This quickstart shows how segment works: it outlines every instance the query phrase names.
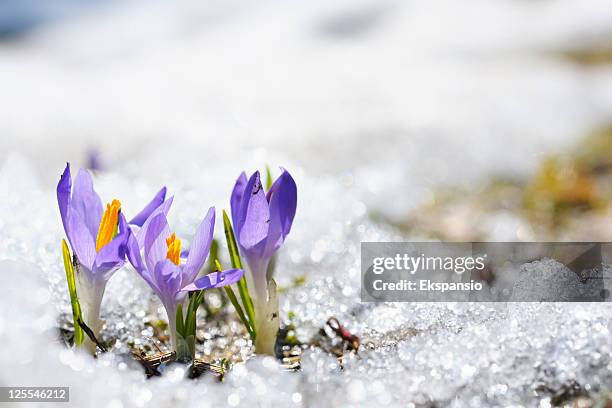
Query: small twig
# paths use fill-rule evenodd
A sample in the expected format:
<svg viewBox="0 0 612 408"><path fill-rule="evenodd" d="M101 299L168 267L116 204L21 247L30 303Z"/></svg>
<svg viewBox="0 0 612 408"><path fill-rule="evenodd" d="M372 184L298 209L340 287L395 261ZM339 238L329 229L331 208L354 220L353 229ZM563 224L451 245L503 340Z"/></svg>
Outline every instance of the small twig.
<svg viewBox="0 0 612 408"><path fill-rule="evenodd" d="M222 382L226 373L229 368L229 364L225 364L223 361L221 364L209 363L199 359L194 359L192 366L192 370L190 374L190 378L197 378L205 372L209 372L218 377L219 381Z"/></svg>
<svg viewBox="0 0 612 408"><path fill-rule="evenodd" d="M150 357L146 357L147 361L153 364L157 365L165 363L169 361L172 361L176 359L176 355L175 352L166 352L168 353L163 353Z"/></svg>
<svg viewBox="0 0 612 408"><path fill-rule="evenodd" d="M133 355L141 364L144 367L146 375L149 377L156 376L161 376L161 374L157 368L150 363L147 359L140 354L140 352L136 352L132 352Z"/></svg>
<svg viewBox="0 0 612 408"><path fill-rule="evenodd" d="M164 352L159 346L156 341L153 341L152 343L153 345L157 350L160 354L163 354Z"/></svg>
<svg viewBox="0 0 612 408"><path fill-rule="evenodd" d="M96 338L92 330L79 318L78 321L77 319L78 324L89 338L98 346L103 353L107 352L107 350L105 346Z"/></svg>

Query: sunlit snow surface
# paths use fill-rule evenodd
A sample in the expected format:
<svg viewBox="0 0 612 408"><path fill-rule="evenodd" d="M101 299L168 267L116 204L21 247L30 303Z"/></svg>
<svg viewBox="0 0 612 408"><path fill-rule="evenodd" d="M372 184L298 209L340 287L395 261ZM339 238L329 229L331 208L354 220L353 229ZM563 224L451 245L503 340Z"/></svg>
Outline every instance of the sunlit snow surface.
<svg viewBox="0 0 612 408"><path fill-rule="evenodd" d="M241 1L182 1L141 6L140 2L35 33L19 45L3 45L0 51L0 139L0 277L0 385L70 385L73 407L184 406L304 407L441 405L458 406L546 406L551 392L574 380L589 391L612 382L610 334L612 310L611 304L361 304L359 300L359 242L416 239L368 217L372 212L396 220L427 199L438 184L465 187L490 174L527 175L545 154L567 145L610 115L612 72L604 67L583 70L548 54L610 31L612 11L606 1L476 1L468 8L453 0L428 2L364 1L263 2L260 9ZM186 243L209 205L227 209L232 183L242 169L252 171L268 163L288 167L299 185L299 205L294 227L277 261L279 285L289 286L293 277L306 276L305 285L281 295L282 320L293 311L300 339L307 340L333 315L363 339L359 357L346 357L342 371L335 358L319 350L304 353L301 372L284 372L274 360L259 358L235 366L222 385L208 374L195 381L184 379L184 366L170 366L161 378L146 380L141 368L125 357L125 339L151 336L141 320L146 313L164 314L149 289L128 266L117 272L108 285L101 316L108 321L103 337L120 339L111 351L95 360L66 349L58 339L58 319L70 311L59 246L63 233L53 189L66 162L82 163L87 148L98 147L108 170L95 177L96 188L105 201L119 197L127 214L136 212L164 184L176 198L169 220ZM516 225L499 217L492 227L511 231L495 238L516 239ZM217 223L216 236L222 239L222 226Z"/></svg>
<svg viewBox="0 0 612 408"><path fill-rule="evenodd" d="M1 219L3 238L0 248L0 269L5 283L1 287L0 342L6 352L0 353L1 380L4 385L69 385L74 406L171 406L185 401L203 406L405 406L406 401L427 405L431 401L458 406L525 404L531 407L551 395L545 390L556 390L574 380L591 390L612 381L609 338L612 312L611 304L360 304L359 299L359 241L399 239L392 230L371 223L364 216L363 207L340 182L310 178L297 170L301 203L295 228L278 260L277 271L281 285L302 274L307 274L306 284L283 295L281 314L285 320L289 310L295 313L300 336L307 340L333 314L362 338L363 345L358 357L348 356L342 371L334 357L318 349L303 354L301 372L284 372L272 358L258 358L235 366L222 385L211 374L192 381L184 378L185 366L169 366L162 377L146 381L141 367L119 352L124 345L117 343L114 350L96 359L67 350L58 340L57 323L59 314L70 312L58 245L63 235L52 188L39 189L23 159L12 158L0 172L0 189L11 192L0 203L0 213L12 215ZM139 338L143 311L158 306L150 291L127 266L110 281L101 316L110 322L103 336L114 339L126 332ZM195 209L214 203L223 207L229 188L211 185L201 204L185 190L177 199L177 211L184 196L192 208L170 216L180 235L189 238L198 217L204 213ZM126 209L144 202L153 189L116 174L96 178L96 185L106 200L111 190L124 200ZM318 196L332 202L322 219ZM13 182L20 177L23 188Z"/></svg>

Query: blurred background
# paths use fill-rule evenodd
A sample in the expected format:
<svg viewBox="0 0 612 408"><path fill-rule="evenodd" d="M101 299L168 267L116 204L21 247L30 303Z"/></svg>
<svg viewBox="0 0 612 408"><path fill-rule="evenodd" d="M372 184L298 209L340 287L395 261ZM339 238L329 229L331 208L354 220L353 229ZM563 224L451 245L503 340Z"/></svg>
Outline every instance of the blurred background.
<svg viewBox="0 0 612 408"><path fill-rule="evenodd" d="M514 216L535 211L550 224L560 223L559 211L601 208L600 176L612 162L611 134L607 127L612 121L612 7L608 1L527 0L411 1L379 0L292 1L194 0L161 1L67 0L4 0L0 5L0 163L11 157L27 158L44 182L53 186L64 161L70 160L155 180L164 174L182 175L205 170L233 159L296 165L313 177L337 177L359 195L373 216L403 227L446 238L530 239L544 236L532 225L523 231ZM496 212L492 236L472 231L469 220L484 207L507 210L503 215ZM598 153L597 158L576 159L575 151ZM413 209L420 209L419 220L410 219ZM441 215L454 213L449 221Z"/></svg>

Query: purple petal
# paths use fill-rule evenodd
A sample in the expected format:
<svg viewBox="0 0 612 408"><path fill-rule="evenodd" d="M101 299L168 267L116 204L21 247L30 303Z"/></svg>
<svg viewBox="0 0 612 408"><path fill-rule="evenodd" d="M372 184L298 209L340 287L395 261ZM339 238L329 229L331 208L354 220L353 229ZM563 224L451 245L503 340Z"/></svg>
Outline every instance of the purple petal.
<svg viewBox="0 0 612 408"><path fill-rule="evenodd" d="M151 274L144 263L142 259L140 248L137 241L135 236L130 228L128 239L127 237L127 250L126 254L129 261L134 268L139 274L149 285L153 290L158 291L157 286L154 281Z"/></svg>
<svg viewBox="0 0 612 408"><path fill-rule="evenodd" d="M91 176L87 170L80 169L74 181L71 202L71 209L77 212L87 227L94 240L97 235L103 212L102 202L100 198L93 188L93 183Z"/></svg>
<svg viewBox="0 0 612 408"><path fill-rule="evenodd" d="M294 180L287 171L283 171L280 177L275 181L268 194L270 202L270 222L268 236L266 243L266 256L271 257L276 250L280 247L289 233L295 216L297 204L297 187Z"/></svg>
<svg viewBox="0 0 612 408"><path fill-rule="evenodd" d="M69 234L67 226L67 216L68 210L70 206L71 196L71 180L70 165L68 162L57 186L57 198L61 217L65 232L69 239L70 240Z"/></svg>
<svg viewBox="0 0 612 408"><path fill-rule="evenodd" d="M184 269L184 283L192 282L198 274L204 264L209 253L214 231L215 221L215 207L210 207L205 217L198 227L195 234L193 241L190 246L189 255L186 261Z"/></svg>
<svg viewBox="0 0 612 408"><path fill-rule="evenodd" d="M73 249L80 263L89 270L93 270L93 267L96 256L95 242L87 227L76 211L69 210L67 223L68 229L71 233L70 241Z"/></svg>
<svg viewBox="0 0 612 408"><path fill-rule="evenodd" d="M123 214L119 213L119 231L117 235L96 254L94 272L97 275L105 281L109 279L114 271L123 265L125 260L127 240L130 235L128 231L127 222Z"/></svg>
<svg viewBox="0 0 612 408"><path fill-rule="evenodd" d="M165 186L164 186L145 207L134 217L132 219L129 223L142 227L145 222L153 212L156 209L164 202L167 190Z"/></svg>
<svg viewBox="0 0 612 408"><path fill-rule="evenodd" d="M147 219L139 230L135 231L135 235L138 242L138 244L141 248L144 247L145 237L150 224L153 218L159 214L163 214L167 216L173 202L173 196L168 199L169 200L164 201L161 205L157 207ZM132 228L132 232L136 229Z"/></svg>
<svg viewBox="0 0 612 408"><path fill-rule="evenodd" d="M143 262L139 247L134 235L131 231L127 240L127 250L126 254L129 261L137 272L141 275L146 272L148 276L148 272Z"/></svg>
<svg viewBox="0 0 612 408"><path fill-rule="evenodd" d="M157 287L157 291L158 295L164 304L169 304L174 303L175 296L181 288L181 278L180 267L176 265L169 260L165 259L155 265L153 277Z"/></svg>
<svg viewBox="0 0 612 408"><path fill-rule="evenodd" d="M243 276L244 272L242 269L232 269L220 272L213 272L206 275L192 283L184 287L181 291L191 291L222 287L236 282Z"/></svg>
<svg viewBox="0 0 612 408"><path fill-rule="evenodd" d="M162 211L153 217L148 227L144 241L144 247L145 261L149 271L154 270L156 264L166 259L167 249L166 239L169 235L169 228L165 214Z"/></svg>
<svg viewBox="0 0 612 408"><path fill-rule="evenodd" d="M240 206L244 193L247 182L246 173L242 172L236 181L232 192L230 202L232 222L236 235L242 226L237 223Z"/></svg>
<svg viewBox="0 0 612 408"><path fill-rule="evenodd" d="M255 172L248 182L245 188L245 195L242 200L238 216L238 220L237 224L241 226L240 230L237 234L238 243L246 250L252 249L266 239L270 219L269 208L260 179L259 172Z"/></svg>

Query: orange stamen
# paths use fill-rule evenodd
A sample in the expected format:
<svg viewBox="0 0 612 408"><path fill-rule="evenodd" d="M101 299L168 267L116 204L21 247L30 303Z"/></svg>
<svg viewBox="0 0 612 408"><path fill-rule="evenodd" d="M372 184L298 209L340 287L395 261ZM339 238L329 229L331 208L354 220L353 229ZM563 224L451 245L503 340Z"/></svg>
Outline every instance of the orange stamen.
<svg viewBox="0 0 612 408"><path fill-rule="evenodd" d="M171 260L174 264L179 265L180 263L181 243L180 239L176 238L175 232L171 236L166 239L166 243L168 247L167 255L167 259Z"/></svg>
<svg viewBox="0 0 612 408"><path fill-rule="evenodd" d="M114 238L116 234L119 220L119 213L121 209L121 204L118 200L114 199L111 203L107 205L106 209L103 214L100 224L96 240L96 251L99 251Z"/></svg>

